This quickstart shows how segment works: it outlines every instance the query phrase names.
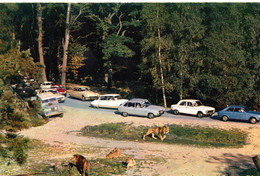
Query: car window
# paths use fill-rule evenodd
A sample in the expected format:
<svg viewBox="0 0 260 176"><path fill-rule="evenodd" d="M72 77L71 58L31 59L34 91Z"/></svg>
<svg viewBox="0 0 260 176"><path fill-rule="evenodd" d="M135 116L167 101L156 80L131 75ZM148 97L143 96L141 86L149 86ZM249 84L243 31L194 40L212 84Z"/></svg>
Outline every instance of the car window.
<svg viewBox="0 0 260 176"><path fill-rule="evenodd" d="M187 106L192 106L192 104L193 103L189 102L188 101Z"/></svg>
<svg viewBox="0 0 260 176"><path fill-rule="evenodd" d="M128 105L128 103L125 103L124 106L127 107Z"/></svg>
<svg viewBox="0 0 260 176"><path fill-rule="evenodd" d="M42 103L48 103L48 100L42 100Z"/></svg>
<svg viewBox="0 0 260 176"><path fill-rule="evenodd" d="M48 100L50 101L48 102L55 102L56 100L56 98L52 98Z"/></svg>
<svg viewBox="0 0 260 176"><path fill-rule="evenodd" d="M136 103L135 106L137 108L141 108L141 104L140 103Z"/></svg>
<svg viewBox="0 0 260 176"><path fill-rule="evenodd" d="M102 100L107 100L107 96L103 96L99 99Z"/></svg>
<svg viewBox="0 0 260 176"><path fill-rule="evenodd" d="M145 101L147 102L144 102L143 106L146 107L150 106L151 105L149 101Z"/></svg>
<svg viewBox="0 0 260 176"><path fill-rule="evenodd" d="M197 106L203 106L203 105L200 101L196 101L194 106L196 106L197 103Z"/></svg>
<svg viewBox="0 0 260 176"><path fill-rule="evenodd" d="M184 102L186 101L182 102L181 101L180 106L186 106L186 102Z"/></svg>
<svg viewBox="0 0 260 176"><path fill-rule="evenodd" d="M235 109L233 108L228 108L227 111L233 111Z"/></svg>
<svg viewBox="0 0 260 176"><path fill-rule="evenodd" d="M235 107L234 112L240 112L241 110L241 108L236 108Z"/></svg>
<svg viewBox="0 0 260 176"><path fill-rule="evenodd" d="M134 103L129 102L128 105L128 107L134 107Z"/></svg>
<svg viewBox="0 0 260 176"><path fill-rule="evenodd" d="M112 97L108 97L108 100L114 100L114 97L110 96Z"/></svg>

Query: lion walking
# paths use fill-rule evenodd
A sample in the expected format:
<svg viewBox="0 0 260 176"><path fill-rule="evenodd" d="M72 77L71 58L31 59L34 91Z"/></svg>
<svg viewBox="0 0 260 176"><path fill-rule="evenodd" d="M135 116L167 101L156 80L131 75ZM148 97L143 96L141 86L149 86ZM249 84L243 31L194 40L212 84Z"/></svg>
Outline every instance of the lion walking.
<svg viewBox="0 0 260 176"><path fill-rule="evenodd" d="M71 176L71 169L74 165L75 166L81 175L82 176L88 176L88 175L90 168L90 162L86 160L86 158L84 156L76 154L77 155L73 155L73 164L71 163L70 162L69 167L70 165L69 172Z"/></svg>
<svg viewBox="0 0 260 176"><path fill-rule="evenodd" d="M155 136L155 135L159 137L162 141L166 138L166 134L170 133L169 132L169 127L167 126L163 126L161 127L149 128L147 132L145 132L147 133L143 135L143 140L145 140L145 137L148 135L152 134L152 138L157 139Z"/></svg>

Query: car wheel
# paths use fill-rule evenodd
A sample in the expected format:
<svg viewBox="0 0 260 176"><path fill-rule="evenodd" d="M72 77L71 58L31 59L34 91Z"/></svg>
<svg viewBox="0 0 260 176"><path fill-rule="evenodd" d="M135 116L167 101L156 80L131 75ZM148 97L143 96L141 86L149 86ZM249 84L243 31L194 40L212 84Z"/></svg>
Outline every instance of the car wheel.
<svg viewBox="0 0 260 176"><path fill-rule="evenodd" d="M128 113L126 112L122 112L122 114L120 114L124 117L127 117L128 115Z"/></svg>
<svg viewBox="0 0 260 176"><path fill-rule="evenodd" d="M60 114L61 119L64 115L63 112L62 114Z"/></svg>
<svg viewBox="0 0 260 176"><path fill-rule="evenodd" d="M179 113L179 111L178 110L174 110L171 112L175 115L178 115Z"/></svg>
<svg viewBox="0 0 260 176"><path fill-rule="evenodd" d="M202 112L198 112L197 115L198 118L202 118L204 116Z"/></svg>
<svg viewBox="0 0 260 176"><path fill-rule="evenodd" d="M86 97L82 96L82 101L86 101Z"/></svg>
<svg viewBox="0 0 260 176"><path fill-rule="evenodd" d="M149 119L153 119L154 118L154 114L153 113L149 113L148 116Z"/></svg>
<svg viewBox="0 0 260 176"><path fill-rule="evenodd" d="M252 117L251 117L249 121L251 124L255 124L257 122L256 118Z"/></svg>
<svg viewBox="0 0 260 176"><path fill-rule="evenodd" d="M228 117L224 115L223 117L222 115L222 119L224 122L228 121Z"/></svg>

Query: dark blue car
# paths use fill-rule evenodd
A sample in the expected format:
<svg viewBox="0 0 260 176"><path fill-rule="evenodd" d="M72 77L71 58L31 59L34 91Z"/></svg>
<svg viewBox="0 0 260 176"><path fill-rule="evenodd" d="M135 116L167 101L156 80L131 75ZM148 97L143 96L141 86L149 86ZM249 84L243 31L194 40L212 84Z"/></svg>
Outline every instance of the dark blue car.
<svg viewBox="0 0 260 176"><path fill-rule="evenodd" d="M259 122L260 116L260 112L253 111L249 111L247 107L245 106L231 105L233 106L228 106L228 107L218 112L218 116L224 121L228 121L229 119L238 120L247 121L251 123L252 124L256 124L254 123Z"/></svg>

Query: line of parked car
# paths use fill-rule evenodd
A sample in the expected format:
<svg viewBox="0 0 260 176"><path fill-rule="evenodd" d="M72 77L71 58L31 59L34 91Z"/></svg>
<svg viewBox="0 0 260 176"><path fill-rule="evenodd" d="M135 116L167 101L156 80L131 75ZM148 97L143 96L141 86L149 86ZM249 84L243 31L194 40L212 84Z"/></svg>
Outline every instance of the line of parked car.
<svg viewBox="0 0 260 176"><path fill-rule="evenodd" d="M93 91L87 86L76 86L68 93L71 98L81 99L82 101L91 100L93 101L89 104L95 108L110 108L117 109L120 114L125 117L129 115L138 116L142 116L146 117L150 119L161 116L165 112L165 108L161 106L153 105L146 99L140 98L134 98L129 100L121 98L120 94L107 94L101 95ZM182 114L194 115L200 118L207 116L212 116L215 112L215 107L205 106L198 100L192 99L182 99L177 104L171 105L171 113L175 115ZM260 121L260 112L253 111L249 111L246 106L241 106L233 105L225 108L217 113L217 116L224 121L233 120L240 120L247 121L253 124ZM64 102L67 92L64 86L56 84L54 86L52 82L46 82L41 85L41 89L38 90L39 98L44 102L46 101L45 97L50 97L47 99L52 100L56 97L57 101L60 103ZM52 101L52 104L48 103L49 107L46 107L46 103L42 108L46 111L45 115L51 114L55 111L57 114L60 109L57 104ZM55 104L56 107L51 107Z"/></svg>

